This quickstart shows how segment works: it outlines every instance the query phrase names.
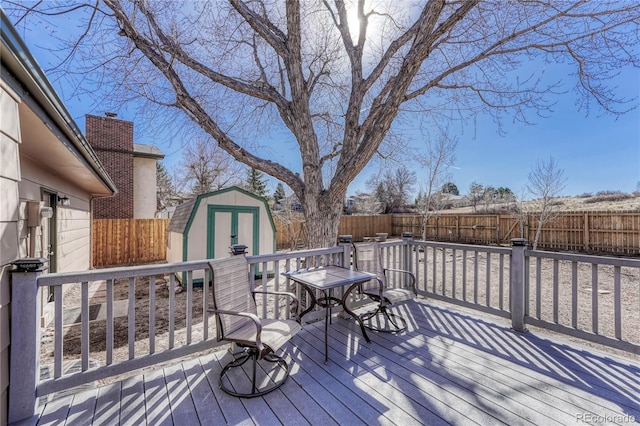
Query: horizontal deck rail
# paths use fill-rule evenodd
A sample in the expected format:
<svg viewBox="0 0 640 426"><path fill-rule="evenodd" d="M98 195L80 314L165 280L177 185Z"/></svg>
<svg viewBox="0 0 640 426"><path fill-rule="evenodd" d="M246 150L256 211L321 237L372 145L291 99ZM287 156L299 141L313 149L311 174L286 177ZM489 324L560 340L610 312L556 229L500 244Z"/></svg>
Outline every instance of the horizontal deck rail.
<svg viewBox="0 0 640 426"><path fill-rule="evenodd" d="M418 292L425 297L440 300L493 314L510 319L510 264L512 249L507 247L482 246L420 241L412 241L412 267L418 281Z"/></svg>
<svg viewBox="0 0 640 426"><path fill-rule="evenodd" d="M31 416L39 398L77 386L166 362L216 347L215 325L207 311L210 290L208 285L196 288L194 275L203 276L203 283L210 283L209 267L206 260L166 264L113 268L72 273L14 272L12 280L12 353L21 355L11 357L10 423ZM405 239L381 242L384 267L413 271L416 277L418 293L422 297L444 301L511 319L514 330L524 331L527 324L542 327L638 354L640 350L639 326L640 320L640 260L554 253L527 250L522 240L512 247L479 246ZM281 273L291 270L334 264L349 267L352 261L350 244L328 248L248 256L252 285L290 291L298 288ZM43 354L52 357L52 377L40 380L41 348L47 347L41 335L38 291L43 287L53 287L54 301L53 342ZM286 317L288 309L278 298L261 298L256 302L264 317L274 318ZM74 288L79 297L79 320L69 325L65 316L69 311L64 302L70 288ZM91 317L96 287L100 287L104 316L99 319ZM64 350L73 329L81 348L79 353L69 353ZM166 294L167 310L158 310L161 294ZM321 310L304 317L309 322L322 316ZM137 310L141 298L147 310ZM304 294L297 293L304 304L308 303ZM116 299L116 290L120 291L120 299Z"/></svg>
<svg viewBox="0 0 640 426"><path fill-rule="evenodd" d="M539 251L527 251L525 261L525 286L527 293L526 322L530 324L634 353L640 355L640 260L636 259L556 253ZM544 278L551 274L551 280Z"/></svg>
<svg viewBox="0 0 640 426"><path fill-rule="evenodd" d="M37 404L37 399L79 386L166 362L218 347L221 343L216 341L215 324L207 310L210 297L209 284L196 289L194 275L205 277L203 283L211 280L207 259L167 264L111 268L79 272L42 274L42 270L33 272L15 272L13 278L12 353L21 355L12 357L11 370L9 422L16 422L32 415ZM347 265L344 259L348 252L342 247L328 248L259 256L247 256L250 267L252 286L271 286L277 291L289 284L280 274L291 269L334 264ZM52 358L51 377L41 379L41 349L45 347L40 326L39 290L44 287L52 287L54 296L53 331L53 347L47 358ZM288 315L288 309L275 297L255 300L264 317L279 318ZM70 291L79 295L79 320L71 326L66 322L70 308L63 303ZM102 319L97 320L91 316L96 288L105 293L99 306L104 312ZM73 328L80 342L80 353L65 352L65 345L69 345ZM168 290L166 303L169 307L161 313L158 307L159 297L163 284ZM114 293L125 288L126 298L118 301ZM125 312L117 313L119 303L125 306ZM304 321L315 319L314 315L309 315ZM178 317L179 306L183 316Z"/></svg>

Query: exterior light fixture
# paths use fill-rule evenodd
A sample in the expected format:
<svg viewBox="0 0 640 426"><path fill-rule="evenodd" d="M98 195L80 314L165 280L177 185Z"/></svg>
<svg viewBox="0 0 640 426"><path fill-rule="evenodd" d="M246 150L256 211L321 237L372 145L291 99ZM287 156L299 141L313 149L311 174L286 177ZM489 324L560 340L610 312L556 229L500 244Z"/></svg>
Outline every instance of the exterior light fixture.
<svg viewBox="0 0 640 426"><path fill-rule="evenodd" d="M58 195L58 201L59 205L64 206L69 206L70 204L70 199L65 195L61 195L63 196Z"/></svg>

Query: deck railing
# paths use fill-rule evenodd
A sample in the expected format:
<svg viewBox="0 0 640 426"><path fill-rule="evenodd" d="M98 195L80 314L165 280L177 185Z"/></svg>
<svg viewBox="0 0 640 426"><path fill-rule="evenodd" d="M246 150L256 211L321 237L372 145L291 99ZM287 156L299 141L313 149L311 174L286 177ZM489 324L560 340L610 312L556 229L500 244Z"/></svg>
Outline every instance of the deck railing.
<svg viewBox="0 0 640 426"><path fill-rule="evenodd" d="M425 297L441 300L490 313L506 318L510 318L510 276L512 247L474 246L450 243L443 243L419 241L412 241L412 270L418 279L418 292Z"/></svg>
<svg viewBox="0 0 640 426"><path fill-rule="evenodd" d="M156 265L112 268L72 273L42 274L42 270L14 272L12 279L12 316L11 369L9 422L15 422L33 415L37 407L37 399L89 383L109 378L214 348L220 345L215 339L215 322L207 311L210 301L210 290L207 284L194 289L195 277L205 277L204 283L211 281L207 260ZM294 287L280 274L291 269L332 264L347 265L349 252L342 247L258 256L248 256L253 286L267 285L279 290ZM43 287L53 287L54 308L51 339L43 339L40 324L39 290ZM259 298L256 302L264 317L279 318L286 314L286 306L279 306L279 298L265 299ZM77 298L78 309L64 308L64 300L72 294ZM166 293L166 309L159 310L159 292ZM81 348L73 354L64 348L74 341ZM52 365L41 365L41 349L47 349L42 354ZM50 377L41 379L41 370L51 371ZM320 314L313 313L304 317L305 321L312 320ZM116 289L125 294L125 298L115 296ZM94 304L96 299L100 299L104 303ZM183 277L184 282L178 283L178 279ZM103 293L100 298L95 293Z"/></svg>
<svg viewBox="0 0 640 426"><path fill-rule="evenodd" d="M411 241L411 269L417 276L419 294L427 298L440 300L511 319L513 328L521 331L525 330L527 325L540 327L640 355L640 259L620 258L527 250L522 246L503 247L466 245L419 241ZM519 244L525 241L516 239Z"/></svg>
<svg viewBox="0 0 640 426"><path fill-rule="evenodd" d="M640 355L640 260L636 259L581 255L536 251L527 251L525 261L525 288L527 292L526 322L530 324L634 353Z"/></svg>
<svg viewBox="0 0 640 426"><path fill-rule="evenodd" d="M72 273L42 274L42 271L14 272L12 280L12 324L10 402L9 422L17 421L34 414L37 407L36 399L80 385L115 376L220 346L215 340L215 323L207 312L210 290L208 284L194 289L194 276L204 277L203 282L210 280L208 263L204 260L167 264L106 269ZM570 255L526 250L525 241L515 239L512 247L473 246L403 239L381 243L384 265L391 268L410 270L416 275L419 296L440 300L510 318L515 331L524 331L529 324L546 328L640 354L639 326L640 322L640 260ZM332 264L347 266L351 264L351 245L347 244L331 248L279 253L248 257L253 286L268 286L275 290L296 290L295 286L281 274L285 271ZM38 288L52 286L55 302L52 343L42 340ZM278 299L260 299L256 301L263 316L277 318L286 315L286 306L280 306ZM79 312L74 316L62 306L72 286L78 295ZM40 379L41 347L47 350L41 355L52 363L50 378ZM81 350L72 354L64 349L74 331ZM102 293L98 313L94 312L97 286ZM310 322L323 314L319 311L303 318ZM167 309L158 309L162 297ZM306 295L298 293L304 304ZM176 283L179 277L185 277L181 284Z"/></svg>

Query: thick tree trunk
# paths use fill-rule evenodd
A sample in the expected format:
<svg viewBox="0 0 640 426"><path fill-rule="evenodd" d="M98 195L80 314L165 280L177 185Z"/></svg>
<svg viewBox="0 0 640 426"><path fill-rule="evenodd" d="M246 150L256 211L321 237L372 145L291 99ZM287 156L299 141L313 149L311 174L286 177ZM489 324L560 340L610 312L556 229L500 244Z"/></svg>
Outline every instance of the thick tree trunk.
<svg viewBox="0 0 640 426"><path fill-rule="evenodd" d="M341 202L334 203L328 202L323 202L326 198L321 196L318 201L305 203L305 213L308 236L308 244L309 248L316 248L331 247L337 245L337 238L343 207Z"/></svg>

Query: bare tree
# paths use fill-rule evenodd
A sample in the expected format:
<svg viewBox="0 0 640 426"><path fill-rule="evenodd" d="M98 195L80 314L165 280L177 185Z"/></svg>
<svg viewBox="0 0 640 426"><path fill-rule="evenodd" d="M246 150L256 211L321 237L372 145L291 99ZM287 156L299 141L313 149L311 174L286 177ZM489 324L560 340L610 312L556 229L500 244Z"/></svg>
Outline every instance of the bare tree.
<svg viewBox="0 0 640 426"><path fill-rule="evenodd" d="M277 205L275 203L272 212L277 221L285 229L284 234L289 237L289 246L291 250L301 249L307 246L308 242L308 238L306 232L306 224L302 213L299 208L300 204L294 194L287 190L282 183L278 183L277 190L279 192Z"/></svg>
<svg viewBox="0 0 640 426"><path fill-rule="evenodd" d="M499 126L503 117L526 123L550 110L561 84L543 78L544 67L524 68L535 57L573 65L579 105L589 110L593 103L606 112L620 114L634 107L637 101L619 98L608 83L624 65L639 66L637 51L640 3L631 1L531 1L495 2L444 0L416 2L345 0L274 0L194 2L97 0L93 5L80 5L74 0L60 3L40 2L23 7L33 16L51 20L65 12L85 13L82 17L64 20L87 24L72 44L73 51L64 57L75 65L61 69L79 84L94 92L96 85L114 84L106 99L144 99L152 102L145 114L172 127L177 119L158 120L170 110L178 111L207 133L236 160L264 172L288 185L304 205L311 247L335 245L343 199L348 186L396 131L401 134L402 118L417 114L435 125L470 120L478 113L490 113ZM270 130L289 145L287 150L298 153L302 169L297 173L282 162L280 151L260 144ZM8 0L2 6L11 9L16 20L26 26L13 1Z"/></svg>
<svg viewBox="0 0 640 426"><path fill-rule="evenodd" d="M427 138L424 143L425 147L423 154L419 155L417 161L423 168L423 177L426 173L426 177L421 185L421 195L417 200L417 205L422 217L422 238L427 239L426 231L427 223L430 217L440 212L443 208L448 199L448 195L445 196L441 188L444 188L446 183L450 183L452 176L450 171L450 167L456 160L455 152L457 147L457 141L449 138L444 135L434 140Z"/></svg>
<svg viewBox="0 0 640 426"><path fill-rule="evenodd" d="M560 196L566 185L566 180L563 169L559 168L557 161L553 157L549 157L548 161L542 160L538 160L536 164L529 173L528 180L527 189L534 199L531 204L533 209L536 213L537 220L536 231L532 247L536 251L543 225L554 221L557 217L560 210L554 202L554 198Z"/></svg>
<svg viewBox="0 0 640 426"><path fill-rule="evenodd" d="M353 214L370 215L374 215L382 213L383 209L381 204L378 200L376 196L368 193L357 191L355 197L355 204L353 208Z"/></svg>
<svg viewBox="0 0 640 426"><path fill-rule="evenodd" d="M204 139L197 139L194 144L185 147L179 169L175 174L180 177L179 182L179 188L184 192L189 192L193 195L198 195L203 194L241 183L241 167L224 151L216 145L211 143Z"/></svg>
<svg viewBox="0 0 640 426"><path fill-rule="evenodd" d="M406 206L409 202L410 196L417 179L414 171L409 170L406 166L403 165L393 170L387 170L382 176L374 175L367 180L367 187L374 192L377 200L382 207L384 213L390 213L396 209Z"/></svg>
<svg viewBox="0 0 640 426"><path fill-rule="evenodd" d="M515 209L512 214L518 221L521 239L527 236L526 231L527 226L529 226L528 222L530 215L532 212L532 204L526 201L528 200L527 193L528 190L525 188L520 191L520 196L514 196Z"/></svg>
<svg viewBox="0 0 640 426"><path fill-rule="evenodd" d="M486 186L482 194L481 198L484 204L484 211L488 213L491 209L491 205L495 203L497 196L497 191L495 187L491 186Z"/></svg>
<svg viewBox="0 0 640 426"><path fill-rule="evenodd" d="M468 197L472 204L474 213L478 212L477 211L477 206L478 202L482 200L484 192L484 186L474 181L470 184Z"/></svg>

